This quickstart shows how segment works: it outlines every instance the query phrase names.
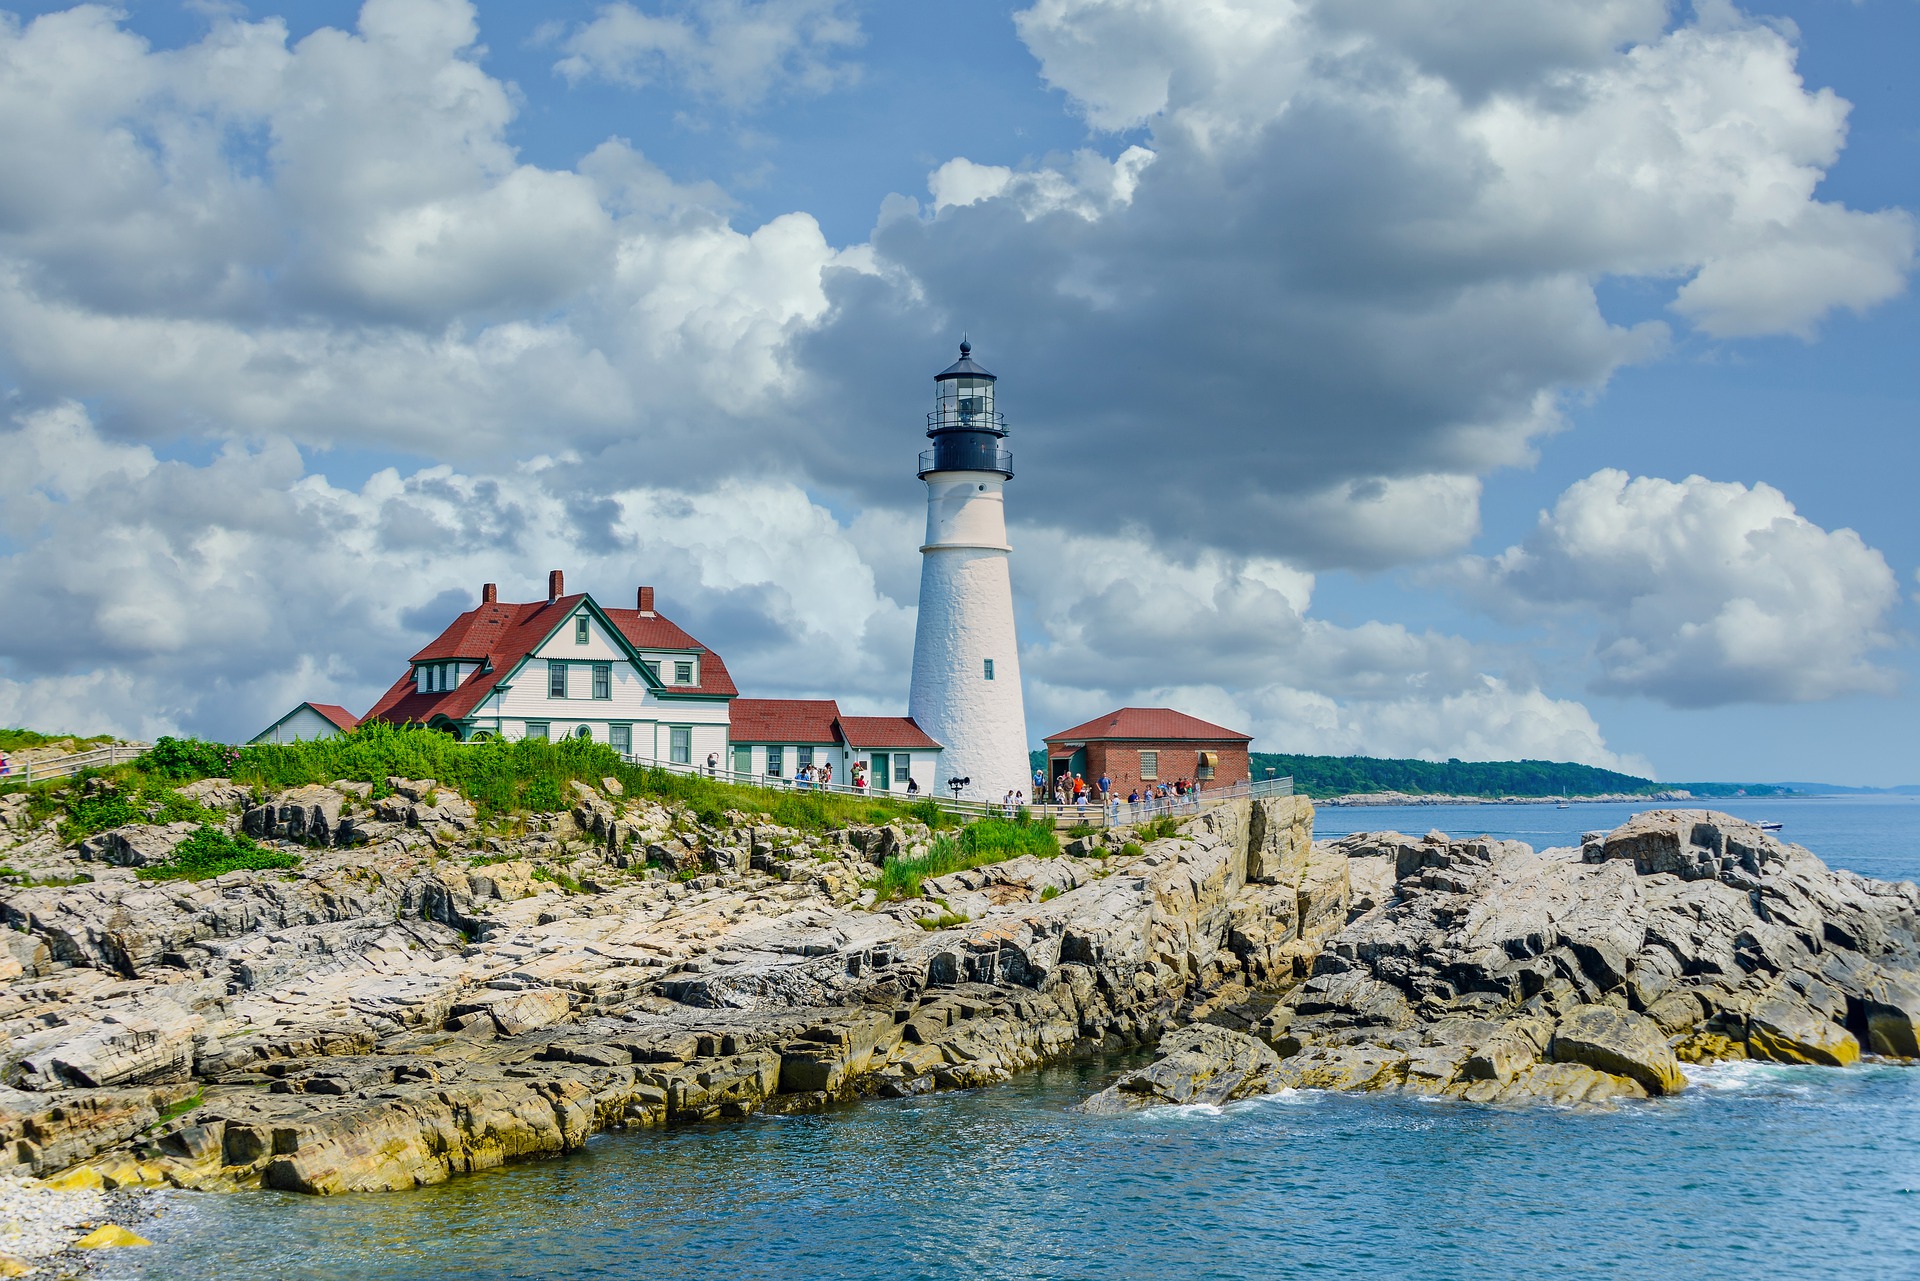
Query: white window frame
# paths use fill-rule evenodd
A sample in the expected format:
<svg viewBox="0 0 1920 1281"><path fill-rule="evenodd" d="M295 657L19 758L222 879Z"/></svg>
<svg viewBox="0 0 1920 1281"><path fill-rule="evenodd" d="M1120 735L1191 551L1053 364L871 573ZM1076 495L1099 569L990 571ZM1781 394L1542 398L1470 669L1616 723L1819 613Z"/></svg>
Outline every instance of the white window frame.
<svg viewBox="0 0 1920 1281"><path fill-rule="evenodd" d="M1139 752L1139 776L1142 781L1158 781L1158 765L1159 751L1155 749L1144 749Z"/></svg>

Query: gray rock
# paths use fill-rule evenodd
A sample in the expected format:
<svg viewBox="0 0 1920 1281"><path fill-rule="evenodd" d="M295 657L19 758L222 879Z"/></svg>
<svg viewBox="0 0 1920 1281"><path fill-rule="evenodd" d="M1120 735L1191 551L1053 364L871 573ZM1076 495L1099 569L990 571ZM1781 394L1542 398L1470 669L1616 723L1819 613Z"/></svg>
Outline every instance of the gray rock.
<svg viewBox="0 0 1920 1281"><path fill-rule="evenodd" d="M1281 1061L1270 1047L1250 1035L1207 1024L1198 1024L1174 1031L1162 1039L1155 1062L1122 1076L1114 1085L1080 1105L1082 1110L1095 1113L1123 1112L1146 1106L1200 1104L1218 1106L1234 1100L1270 1092L1274 1088Z"/></svg>
<svg viewBox="0 0 1920 1281"><path fill-rule="evenodd" d="M1638 1082L1651 1095L1675 1093L1685 1088L1686 1081L1673 1052L1657 1024L1633 1012L1611 1006L1589 1005L1577 1008L1557 1023L1549 1049L1550 1057L1557 1063L1578 1063L1612 1075L1623 1076Z"/></svg>

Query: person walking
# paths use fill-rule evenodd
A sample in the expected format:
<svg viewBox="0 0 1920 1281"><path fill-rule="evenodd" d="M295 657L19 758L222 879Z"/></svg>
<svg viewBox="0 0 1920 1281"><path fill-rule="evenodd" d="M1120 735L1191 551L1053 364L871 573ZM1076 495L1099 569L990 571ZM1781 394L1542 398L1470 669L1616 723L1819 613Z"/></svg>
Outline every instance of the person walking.
<svg viewBox="0 0 1920 1281"><path fill-rule="evenodd" d="M1012 821L1014 814L1014 792L1010 789L1003 795L1003 814L1006 819Z"/></svg>

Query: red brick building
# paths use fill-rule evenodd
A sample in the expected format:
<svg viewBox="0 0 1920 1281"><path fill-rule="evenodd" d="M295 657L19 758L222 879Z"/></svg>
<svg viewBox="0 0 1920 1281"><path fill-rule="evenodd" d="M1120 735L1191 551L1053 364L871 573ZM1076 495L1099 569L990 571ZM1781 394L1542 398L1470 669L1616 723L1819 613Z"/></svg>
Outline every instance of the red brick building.
<svg viewBox="0 0 1920 1281"><path fill-rule="evenodd" d="M1207 789L1250 781L1249 749L1251 736L1166 708L1124 708L1046 737L1049 778L1071 772L1094 782L1103 774L1111 778L1114 791L1123 797L1140 784L1169 783L1182 778L1199 781Z"/></svg>

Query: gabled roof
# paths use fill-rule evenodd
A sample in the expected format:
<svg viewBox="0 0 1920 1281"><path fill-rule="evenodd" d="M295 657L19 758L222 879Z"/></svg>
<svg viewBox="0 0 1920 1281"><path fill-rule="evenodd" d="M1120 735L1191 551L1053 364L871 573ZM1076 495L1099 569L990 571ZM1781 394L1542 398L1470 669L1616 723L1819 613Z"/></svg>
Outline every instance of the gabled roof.
<svg viewBox="0 0 1920 1281"><path fill-rule="evenodd" d="M338 705L308 702L301 705L311 709L344 731L353 729L358 723L358 719L346 709Z"/></svg>
<svg viewBox="0 0 1920 1281"><path fill-rule="evenodd" d="M904 749L939 751L942 746L925 733L910 716L844 716L834 700L780 699L735 699L730 706L729 741L739 744L809 744L892 750Z"/></svg>
<svg viewBox="0 0 1920 1281"><path fill-rule="evenodd" d="M309 702L301 702L249 741L255 743L270 734L305 709L310 710L344 732L353 729L359 720L343 707L338 705Z"/></svg>
<svg viewBox="0 0 1920 1281"><path fill-rule="evenodd" d="M1220 741L1226 740L1251 742L1251 737L1170 708L1120 708L1077 726L1048 735L1044 739L1049 744L1065 740Z"/></svg>
<svg viewBox="0 0 1920 1281"><path fill-rule="evenodd" d="M839 715L836 701L822 700L736 698L729 706L729 741L736 743L837 745L841 740L835 728Z"/></svg>
<svg viewBox="0 0 1920 1281"><path fill-rule="evenodd" d="M843 716L838 719L842 732L849 746L859 748L941 750L941 745L925 733L910 716L869 716L857 717Z"/></svg>
<svg viewBox="0 0 1920 1281"><path fill-rule="evenodd" d="M469 716L517 666L561 626L588 596L576 593L550 601L515 603L486 602L460 615L434 641L413 656L411 663L460 660L488 664L452 690L418 693L411 671L401 676L362 719L427 724L439 717L457 721ZM738 693L722 660L683 630L658 614L648 617L634 610L606 610L591 604L619 633L635 649L686 651L698 655L699 685L667 687L663 694L732 697Z"/></svg>

